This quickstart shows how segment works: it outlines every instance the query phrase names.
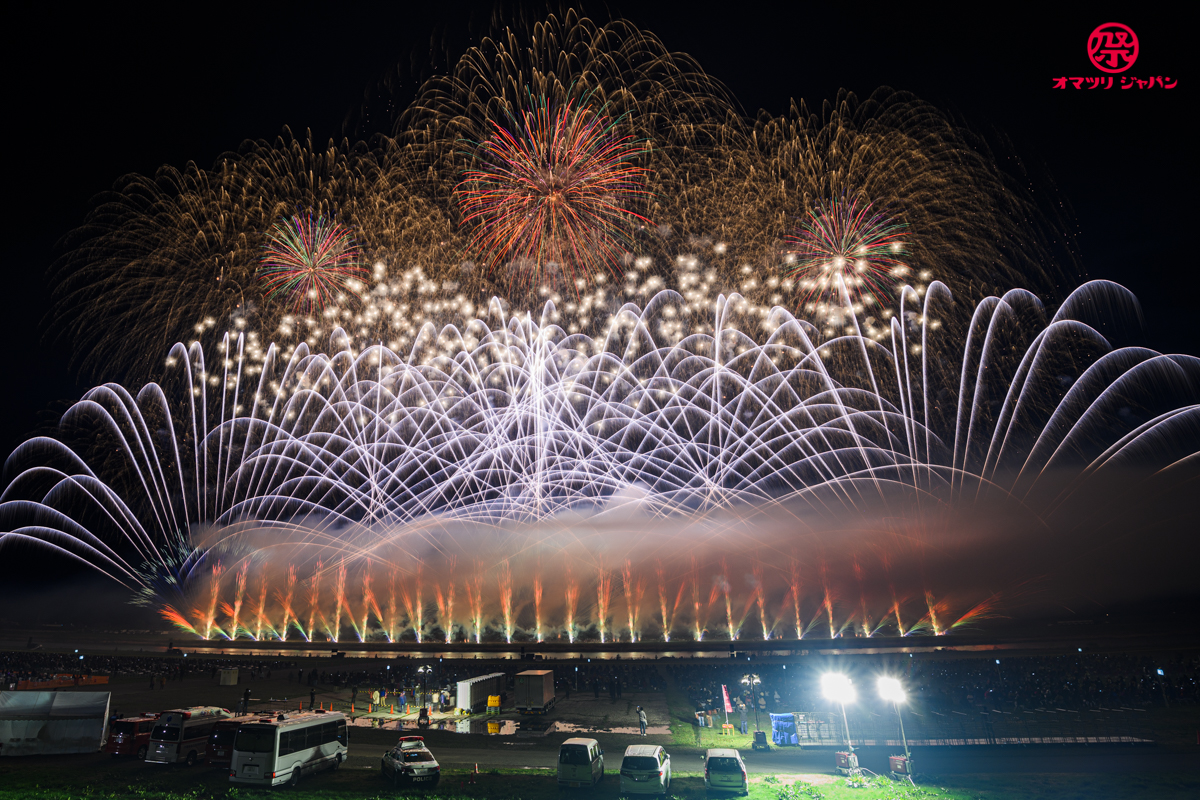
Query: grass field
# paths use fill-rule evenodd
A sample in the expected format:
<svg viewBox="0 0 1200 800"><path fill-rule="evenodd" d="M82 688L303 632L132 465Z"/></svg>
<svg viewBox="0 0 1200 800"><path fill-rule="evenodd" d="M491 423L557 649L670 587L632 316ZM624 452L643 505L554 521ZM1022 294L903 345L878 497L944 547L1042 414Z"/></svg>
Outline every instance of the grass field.
<svg viewBox="0 0 1200 800"><path fill-rule="evenodd" d="M122 797L143 800L232 800L236 798L270 798L282 791L296 800L322 800L326 798L383 798L408 797L549 800L613 800L619 796L617 776L611 773L595 789L558 789L552 770L487 769L476 776L463 769L447 769L437 790L417 792L396 791L384 785L378 773L362 768L348 768L309 777L295 790L257 790L230 786L223 770L177 767L152 767L128 761L92 759L90 769L65 763L62 758L47 757L0 764L0 800L117 800ZM915 788L881 778L862 788L848 787L845 779L821 775L752 776L750 800L916 800L1082 800L1126 798L1133 800L1168 800L1195 797L1200 790L1198 776L1166 774L1122 776L1050 775L962 775L942 780L928 778ZM680 773L672 780L671 795L682 800L698 800L707 796L699 773Z"/></svg>

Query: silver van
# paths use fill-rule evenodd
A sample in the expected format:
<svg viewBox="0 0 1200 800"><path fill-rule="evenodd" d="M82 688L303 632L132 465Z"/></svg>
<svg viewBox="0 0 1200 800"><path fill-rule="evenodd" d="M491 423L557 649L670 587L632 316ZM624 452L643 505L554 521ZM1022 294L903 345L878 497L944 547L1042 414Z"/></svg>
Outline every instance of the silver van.
<svg viewBox="0 0 1200 800"><path fill-rule="evenodd" d="M709 792L736 792L744 796L748 795L748 776L744 762L736 749L716 748L707 750L703 758L705 789Z"/></svg>
<svg viewBox="0 0 1200 800"><path fill-rule="evenodd" d="M651 794L666 796L670 789L672 768L670 757L660 745L631 745L626 750L620 768L620 795Z"/></svg>
<svg viewBox="0 0 1200 800"><path fill-rule="evenodd" d="M604 764L603 751L595 739L571 738L563 742L560 748L557 776L559 787L595 786L604 776Z"/></svg>

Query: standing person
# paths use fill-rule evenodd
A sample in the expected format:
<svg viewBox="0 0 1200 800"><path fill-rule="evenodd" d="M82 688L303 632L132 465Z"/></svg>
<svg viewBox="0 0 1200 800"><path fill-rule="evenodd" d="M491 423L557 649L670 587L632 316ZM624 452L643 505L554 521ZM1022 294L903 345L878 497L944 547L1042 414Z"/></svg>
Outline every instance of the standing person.
<svg viewBox="0 0 1200 800"><path fill-rule="evenodd" d="M357 685L353 685L351 692L351 701L353 705L356 701L357 696L358 692L358 688Z"/></svg>
<svg viewBox="0 0 1200 800"><path fill-rule="evenodd" d="M315 709L315 688L310 688L310 711Z"/></svg>
<svg viewBox="0 0 1200 800"><path fill-rule="evenodd" d="M616 698L621 700L622 696L622 679L618 676L615 680Z"/></svg>
<svg viewBox="0 0 1200 800"><path fill-rule="evenodd" d="M647 722L647 716L642 706L637 706L638 722L641 736L646 736Z"/></svg>
<svg viewBox="0 0 1200 800"><path fill-rule="evenodd" d="M150 677L150 682L149 689L152 690L155 688L155 677L152 673Z"/></svg>
<svg viewBox="0 0 1200 800"><path fill-rule="evenodd" d="M248 708L251 697L251 691L249 687L247 687L243 695L242 704L242 714L248 714Z"/></svg>
<svg viewBox="0 0 1200 800"><path fill-rule="evenodd" d="M739 701L738 705L738 709L740 717L740 730L742 734L748 734L748 717L746 705L744 701Z"/></svg>
<svg viewBox="0 0 1200 800"><path fill-rule="evenodd" d="M571 683L569 679L565 683L565 699L569 700L571 691Z"/></svg>
<svg viewBox="0 0 1200 800"><path fill-rule="evenodd" d="M600 686L598 678L594 678L592 683L593 685L594 699L598 700L600 695Z"/></svg>

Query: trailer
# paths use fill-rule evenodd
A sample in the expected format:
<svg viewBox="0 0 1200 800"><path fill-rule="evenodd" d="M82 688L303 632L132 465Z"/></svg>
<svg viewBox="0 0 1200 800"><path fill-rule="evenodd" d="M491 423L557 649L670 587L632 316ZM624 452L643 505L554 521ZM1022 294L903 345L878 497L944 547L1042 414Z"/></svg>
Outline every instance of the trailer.
<svg viewBox="0 0 1200 800"><path fill-rule="evenodd" d="M555 683L553 670L529 670L516 674L515 679L515 707L518 712L524 714L545 714L555 703Z"/></svg>
<svg viewBox="0 0 1200 800"><path fill-rule="evenodd" d="M506 675L502 673L493 673L464 680L457 682L456 708L471 714L482 708L486 708L489 695L504 695L506 686Z"/></svg>

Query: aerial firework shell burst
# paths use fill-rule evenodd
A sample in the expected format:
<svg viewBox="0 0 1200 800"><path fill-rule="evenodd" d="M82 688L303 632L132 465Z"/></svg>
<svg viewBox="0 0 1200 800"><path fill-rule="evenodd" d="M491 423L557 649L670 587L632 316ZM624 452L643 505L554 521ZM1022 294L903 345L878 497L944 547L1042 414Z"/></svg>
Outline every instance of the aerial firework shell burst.
<svg viewBox="0 0 1200 800"><path fill-rule="evenodd" d="M342 293L358 294L369 272L360 265L360 254L351 231L337 222L310 214L294 216L278 222L269 233L259 269L259 276L269 299L277 299L290 306L295 314L324 309Z"/></svg>
<svg viewBox="0 0 1200 800"><path fill-rule="evenodd" d="M506 282L517 291L549 283L576 293L602 269L620 275L620 261L632 243L632 230L651 221L629 207L649 194L644 189L648 170L636 162L647 150L647 144L619 131L619 123L572 101L557 109L544 97L531 109L522 112L507 128L493 121L493 135L475 149L472 165L455 191L464 222L473 229L470 246L493 271L507 264L511 272ZM561 276L545 275L557 266Z"/></svg>
<svg viewBox="0 0 1200 800"><path fill-rule="evenodd" d="M902 261L908 226L874 210L871 204L843 198L825 203L813 209L800 223L795 234L788 241L790 262L787 274L798 286L800 310L820 318L838 316L850 307L860 312L871 305L884 310L893 303L897 288L911 269Z"/></svg>

